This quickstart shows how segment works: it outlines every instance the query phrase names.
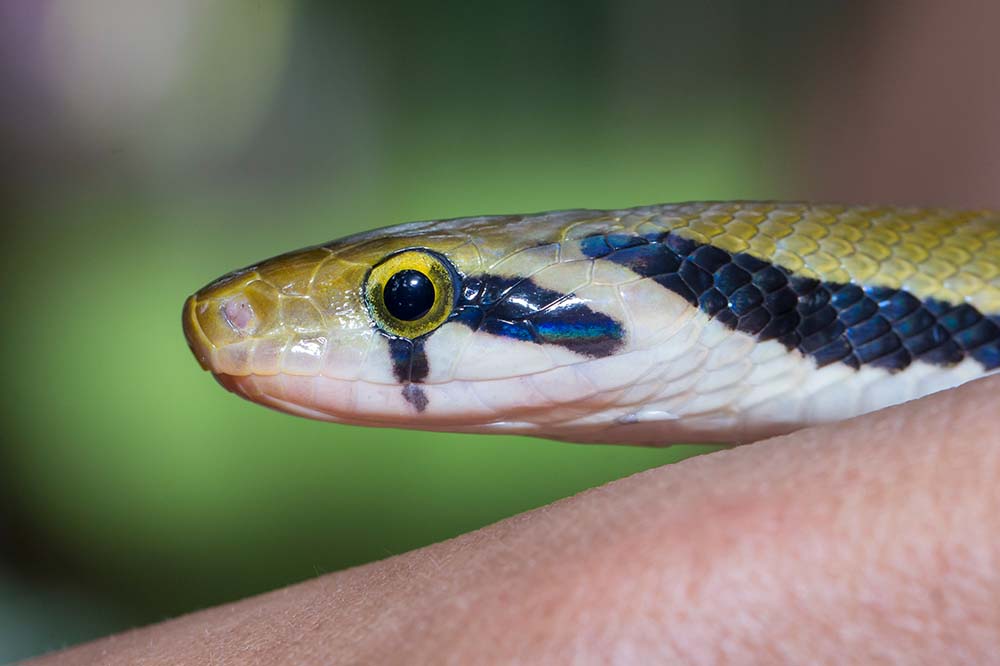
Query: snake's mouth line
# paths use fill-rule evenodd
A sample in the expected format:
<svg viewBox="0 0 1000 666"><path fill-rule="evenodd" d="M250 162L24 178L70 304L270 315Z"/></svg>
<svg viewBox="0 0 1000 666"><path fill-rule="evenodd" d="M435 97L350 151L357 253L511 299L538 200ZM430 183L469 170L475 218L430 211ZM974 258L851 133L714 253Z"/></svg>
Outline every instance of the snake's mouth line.
<svg viewBox="0 0 1000 666"><path fill-rule="evenodd" d="M582 411L572 408L560 418L554 417L559 405L534 406L529 411L496 413L492 411L459 415L430 412L415 418L413 411L393 410L377 414L368 414L351 407L339 409L329 405L320 406L304 404L299 398L282 395L287 386L267 385L276 377L215 374L215 379L227 390L247 400L286 414L335 423L369 427L403 427L413 430L454 433L489 433L532 436L578 442L604 442L611 432L627 432L628 441L644 445L660 445L664 444L662 423L641 418L619 419L612 422L590 423L586 418L587 410ZM712 430L696 420L673 420L677 438L684 441L719 442L718 438L706 437ZM788 429L779 427L751 433L753 437L778 434ZM747 441L751 435L744 435L740 441ZM386 394L391 397L399 394L393 391Z"/></svg>
<svg viewBox="0 0 1000 666"><path fill-rule="evenodd" d="M214 377L227 390L252 402L262 403L281 411L323 420L364 425L400 426L443 430L489 427L512 421L528 423L535 429L541 424L573 421L608 406L609 397L588 386L577 386L575 391L568 391L564 381L560 387L567 398L573 392L580 400L568 400L542 394L522 377L497 383L485 394L481 388L462 381L428 388L429 402L422 411L415 409L398 385L376 384L358 380L336 380L321 376L271 375L232 375L215 372ZM494 401L493 397L506 394L532 396L532 400L518 401L514 404Z"/></svg>

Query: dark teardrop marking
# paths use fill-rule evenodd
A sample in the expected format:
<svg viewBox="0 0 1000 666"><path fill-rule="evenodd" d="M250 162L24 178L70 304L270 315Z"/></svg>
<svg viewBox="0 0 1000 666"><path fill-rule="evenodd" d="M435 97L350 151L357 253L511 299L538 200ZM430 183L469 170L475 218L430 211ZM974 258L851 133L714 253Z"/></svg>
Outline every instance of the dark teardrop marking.
<svg viewBox="0 0 1000 666"><path fill-rule="evenodd" d="M429 366L422 339L410 340L405 338L389 337L388 342L391 361L395 378L403 385L402 392L403 397L419 412L423 412L429 403L424 390L417 385L425 380L429 372Z"/></svg>
<svg viewBox="0 0 1000 666"><path fill-rule="evenodd" d="M390 337L389 342L390 357L392 361L394 376L401 383L419 383L425 380L429 372L428 362L424 348L423 339L412 340L404 338Z"/></svg>
<svg viewBox="0 0 1000 666"><path fill-rule="evenodd" d="M427 276L417 270L407 269L396 273L389 278L383 290L383 298L387 311L394 317L403 321L414 321L426 315L434 305L436 292L433 284Z"/></svg>
<svg viewBox="0 0 1000 666"><path fill-rule="evenodd" d="M423 389L418 384L408 384L403 387L402 392L403 397L415 408L417 412L424 412L429 402Z"/></svg>
<svg viewBox="0 0 1000 666"><path fill-rule="evenodd" d="M1000 368L1000 314L985 314L968 304L954 305L933 299L920 299L906 290L821 281L796 275L787 269L744 253L731 253L709 244L703 244L668 233L649 235L596 235L580 240L580 248L589 258L615 262L663 286L726 326L764 340L773 339L814 359L819 366L840 362L855 368L870 365L898 372L917 360L941 366L955 365L970 355L988 370Z"/></svg>

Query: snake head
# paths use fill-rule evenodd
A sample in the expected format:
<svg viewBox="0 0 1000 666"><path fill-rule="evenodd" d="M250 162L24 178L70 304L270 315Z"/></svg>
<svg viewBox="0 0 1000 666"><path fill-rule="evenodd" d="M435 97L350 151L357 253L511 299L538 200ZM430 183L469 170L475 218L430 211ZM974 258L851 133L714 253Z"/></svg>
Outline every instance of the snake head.
<svg viewBox="0 0 1000 666"><path fill-rule="evenodd" d="M195 356L226 388L250 400L290 413L332 421L441 430L532 432L554 416L564 419L591 413L607 399L577 372L576 365L613 356L624 348L625 337L620 298L612 286L593 284L591 260L563 249L556 237L566 229L567 213L547 224L507 217L414 223L371 232L278 256L222 276L187 299L183 312L184 333Z"/></svg>

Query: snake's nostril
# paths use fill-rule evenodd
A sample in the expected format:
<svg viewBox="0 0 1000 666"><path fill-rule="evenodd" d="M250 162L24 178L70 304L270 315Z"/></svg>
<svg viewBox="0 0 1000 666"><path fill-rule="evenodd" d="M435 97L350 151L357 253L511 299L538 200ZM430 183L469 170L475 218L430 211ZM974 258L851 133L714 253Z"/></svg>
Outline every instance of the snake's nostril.
<svg viewBox="0 0 1000 666"><path fill-rule="evenodd" d="M256 319L256 315L250 302L246 296L242 295L237 295L227 300L222 307L222 315L231 328L238 333L247 333L252 332Z"/></svg>

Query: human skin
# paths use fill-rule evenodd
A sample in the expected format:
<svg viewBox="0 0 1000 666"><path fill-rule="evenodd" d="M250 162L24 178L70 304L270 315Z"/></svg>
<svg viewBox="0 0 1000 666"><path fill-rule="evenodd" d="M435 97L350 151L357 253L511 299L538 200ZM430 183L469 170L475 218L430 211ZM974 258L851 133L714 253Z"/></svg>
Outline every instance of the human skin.
<svg viewBox="0 0 1000 666"><path fill-rule="evenodd" d="M888 410L651 470L429 547L39 658L31 664L417 664L574 663L813 664L830 663L983 664L1000 653L1000 433L996 427L1000 377L992 377Z"/></svg>

